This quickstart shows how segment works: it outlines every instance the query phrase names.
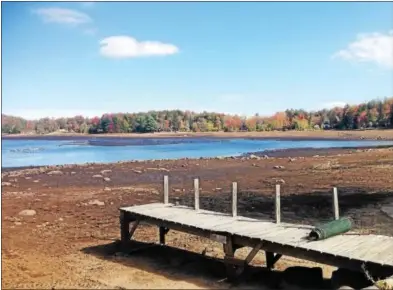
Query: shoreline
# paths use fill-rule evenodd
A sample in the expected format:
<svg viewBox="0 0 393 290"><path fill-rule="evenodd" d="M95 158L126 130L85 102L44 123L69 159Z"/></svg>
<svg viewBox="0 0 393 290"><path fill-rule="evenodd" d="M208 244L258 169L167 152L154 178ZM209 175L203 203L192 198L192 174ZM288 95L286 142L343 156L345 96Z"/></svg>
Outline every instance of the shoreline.
<svg viewBox="0 0 393 290"><path fill-rule="evenodd" d="M311 147L301 148L271 149L260 151L243 153L243 154L231 156L226 156L190 158L158 159L136 160L125 160L105 163L99 162L74 163L68 164L44 165L39 165L15 167L1 167L2 172L9 172L28 169L51 168L74 168L88 166L112 166L116 164L143 164L162 161L169 162L175 162L183 160L191 161L202 160L215 160L219 159L224 160L237 160L252 159L256 156L259 158L267 155L270 158L288 158L311 157L332 156L342 154L348 154L354 152L393 148L393 144L391 145L359 146L337 147L315 148Z"/></svg>
<svg viewBox="0 0 393 290"><path fill-rule="evenodd" d="M294 141L301 140L359 140L393 140L393 129L376 129L374 130L362 130L340 131L336 130L320 131L276 131L254 132L206 132L202 133L188 132L180 132L176 133L170 132L148 133L140 134L136 133L118 134L77 134L73 133L53 134L42 135L32 134L1 135L3 140L71 140L73 139L82 140L98 138L140 139L163 138L201 138L224 139L265 139L290 140Z"/></svg>

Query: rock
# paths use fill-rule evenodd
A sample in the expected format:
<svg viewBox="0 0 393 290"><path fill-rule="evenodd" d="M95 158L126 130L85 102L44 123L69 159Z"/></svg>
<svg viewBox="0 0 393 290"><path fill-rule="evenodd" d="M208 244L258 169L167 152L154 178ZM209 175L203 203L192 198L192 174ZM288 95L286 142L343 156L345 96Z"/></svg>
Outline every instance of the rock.
<svg viewBox="0 0 393 290"><path fill-rule="evenodd" d="M265 159L269 159L269 156L267 155L263 155L262 158Z"/></svg>
<svg viewBox="0 0 393 290"><path fill-rule="evenodd" d="M283 166L277 166L279 165L272 167L275 169L285 169L285 167Z"/></svg>
<svg viewBox="0 0 393 290"><path fill-rule="evenodd" d="M104 191L111 191L111 188L107 187L106 188L105 186Z"/></svg>
<svg viewBox="0 0 393 290"><path fill-rule="evenodd" d="M25 210L21 210L23 211L19 212L19 215L26 216L32 216L36 215L36 211L35 210L31 210L27 209Z"/></svg>
<svg viewBox="0 0 393 290"><path fill-rule="evenodd" d="M12 186L12 183L8 182L2 182L1 185L4 186Z"/></svg>
<svg viewBox="0 0 393 290"><path fill-rule="evenodd" d="M276 183L277 184L285 184L285 180L284 179L274 178L274 180Z"/></svg>
<svg viewBox="0 0 393 290"><path fill-rule="evenodd" d="M53 170L55 171L50 171L46 174L49 175L62 175L63 173L64 172L57 170Z"/></svg>
<svg viewBox="0 0 393 290"><path fill-rule="evenodd" d="M378 281L375 283L378 289L393 290L393 278L389 278L387 279Z"/></svg>
<svg viewBox="0 0 393 290"><path fill-rule="evenodd" d="M30 177L25 177L25 180L29 180L33 178Z"/></svg>
<svg viewBox="0 0 393 290"><path fill-rule="evenodd" d="M97 175L93 175L92 178L103 178L103 176L98 174Z"/></svg>
<svg viewBox="0 0 393 290"><path fill-rule="evenodd" d="M336 289L339 290L355 290L355 289L349 286L343 285L338 288Z"/></svg>
<svg viewBox="0 0 393 290"><path fill-rule="evenodd" d="M182 190L180 189L173 189L173 192L180 193L178 192L182 192Z"/></svg>
<svg viewBox="0 0 393 290"><path fill-rule="evenodd" d="M36 183L40 182L40 180L35 180L32 182Z"/></svg>
<svg viewBox="0 0 393 290"><path fill-rule="evenodd" d="M104 206L105 204L104 202L97 200L93 200L88 202L89 205L93 205Z"/></svg>
<svg viewBox="0 0 393 290"><path fill-rule="evenodd" d="M59 218L58 221L63 221L64 219L63 218Z"/></svg>
<svg viewBox="0 0 393 290"><path fill-rule="evenodd" d="M8 216L4 217L4 219L5 221L16 222L20 221L20 218L16 217L11 217Z"/></svg>
<svg viewBox="0 0 393 290"><path fill-rule="evenodd" d="M293 162L297 160L298 159L289 157L289 162Z"/></svg>
<svg viewBox="0 0 393 290"><path fill-rule="evenodd" d="M383 212L393 219L393 204L385 206L383 206L381 207L381 211Z"/></svg>
<svg viewBox="0 0 393 290"><path fill-rule="evenodd" d="M373 286L369 286L361 289L364 290L382 290L380 289L392 290L393 288L389 288L379 287L375 285L371 285ZM350 287L348 288L342 288L344 289L351 289L351 290L355 288L350 288ZM345 287L349 287L347 286L342 286ZM379 282L378 280L377 284ZM342 287L340 287L341 290Z"/></svg>
<svg viewBox="0 0 393 290"><path fill-rule="evenodd" d="M332 168L332 165L330 161L327 161L329 162L314 165L312 168L313 169L323 170L327 170Z"/></svg>
<svg viewBox="0 0 393 290"><path fill-rule="evenodd" d="M100 172L103 176L104 175L108 173L111 173L113 171L109 169L105 169L107 170L103 170Z"/></svg>
<svg viewBox="0 0 393 290"><path fill-rule="evenodd" d="M105 176L104 181L109 182L112 180L108 177L106 177Z"/></svg>
<svg viewBox="0 0 393 290"><path fill-rule="evenodd" d="M69 173L72 175L75 175L77 173L73 171L74 172Z"/></svg>
<svg viewBox="0 0 393 290"><path fill-rule="evenodd" d="M347 286L351 287L355 289L361 289L372 285L372 284L366 277L363 272L357 272L346 269L340 268L338 269L332 273L331 280L332 285L335 289L341 286Z"/></svg>
<svg viewBox="0 0 393 290"><path fill-rule="evenodd" d="M254 159L258 160L261 158L253 154L252 153L249 157L250 159Z"/></svg>
<svg viewBox="0 0 393 290"><path fill-rule="evenodd" d="M135 173L141 174L143 172L139 170L133 170L134 174Z"/></svg>
<svg viewBox="0 0 393 290"><path fill-rule="evenodd" d="M215 191L219 191L223 189L218 187L213 190Z"/></svg>
<svg viewBox="0 0 393 290"><path fill-rule="evenodd" d="M20 222L14 222L14 224L20 226L18 225L22 225L22 223Z"/></svg>

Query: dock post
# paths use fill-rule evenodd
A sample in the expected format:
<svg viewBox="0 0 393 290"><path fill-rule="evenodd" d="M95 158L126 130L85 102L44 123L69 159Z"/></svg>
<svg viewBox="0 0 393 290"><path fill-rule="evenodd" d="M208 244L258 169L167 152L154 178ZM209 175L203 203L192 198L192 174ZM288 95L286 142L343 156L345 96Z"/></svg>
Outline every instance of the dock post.
<svg viewBox="0 0 393 290"><path fill-rule="evenodd" d="M339 218L339 211L338 198L338 194L337 189L335 186L333 189L333 208L334 216L335 220L338 220Z"/></svg>
<svg viewBox="0 0 393 290"><path fill-rule="evenodd" d="M233 182L232 185L232 215L233 217L237 217L237 182Z"/></svg>
<svg viewBox="0 0 393 290"><path fill-rule="evenodd" d="M194 180L194 193L195 197L194 202L194 209L197 211L199 211L199 180L200 179L196 178Z"/></svg>
<svg viewBox="0 0 393 290"><path fill-rule="evenodd" d="M169 202L169 184L168 177L166 174L164 177L164 204L168 204Z"/></svg>
<svg viewBox="0 0 393 290"><path fill-rule="evenodd" d="M276 184L276 188L275 203L275 207L276 223L279 224L281 223L281 213L280 196L280 184Z"/></svg>
<svg viewBox="0 0 393 290"><path fill-rule="evenodd" d="M130 222L130 220L128 216L124 211L120 211L120 228L121 240L120 238L122 248L125 249L126 249L131 237L129 230Z"/></svg>

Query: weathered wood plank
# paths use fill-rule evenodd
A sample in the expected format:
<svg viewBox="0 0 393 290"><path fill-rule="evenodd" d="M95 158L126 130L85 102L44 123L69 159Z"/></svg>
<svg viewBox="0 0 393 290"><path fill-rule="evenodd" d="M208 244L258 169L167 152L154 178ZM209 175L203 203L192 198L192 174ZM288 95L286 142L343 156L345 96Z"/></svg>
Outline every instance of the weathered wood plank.
<svg viewBox="0 0 393 290"><path fill-rule="evenodd" d="M275 207L276 223L279 224L281 223L281 208L280 191L280 184L276 184L276 190L275 203Z"/></svg>
<svg viewBox="0 0 393 290"><path fill-rule="evenodd" d="M246 264L249 264L259 251L261 249L263 242L259 242L250 252L246 258L245 261Z"/></svg>
<svg viewBox="0 0 393 290"><path fill-rule="evenodd" d="M199 211L199 205L200 207L199 200L199 179L195 178L197 179L194 179L194 209L197 211Z"/></svg>
<svg viewBox="0 0 393 290"><path fill-rule="evenodd" d="M227 236L232 234L236 245L253 247L258 242L263 241L262 250L290 255L300 258L304 257L313 261L339 266L346 265L354 269L359 267L359 261L372 262L375 268L377 264L393 266L393 237L370 235L362 235L346 234L333 237L325 240L310 242L303 239L312 227L282 223L277 224L273 221L260 220L238 216L234 219L231 214L220 213L203 210L195 211L193 207L177 206L170 204L158 203L121 208L120 211L122 224L122 239L127 239L130 232L125 230L127 223L137 220L205 237L224 243L227 243Z"/></svg>
<svg viewBox="0 0 393 290"><path fill-rule="evenodd" d="M339 218L339 212L338 195L337 189L335 186L333 189L333 211L335 220L338 220Z"/></svg>
<svg viewBox="0 0 393 290"><path fill-rule="evenodd" d="M232 185L232 217L236 217L237 215L237 182L233 182Z"/></svg>
<svg viewBox="0 0 393 290"><path fill-rule="evenodd" d="M163 190L164 194L164 204L168 204L169 202L169 179L167 175L165 175L164 178Z"/></svg>

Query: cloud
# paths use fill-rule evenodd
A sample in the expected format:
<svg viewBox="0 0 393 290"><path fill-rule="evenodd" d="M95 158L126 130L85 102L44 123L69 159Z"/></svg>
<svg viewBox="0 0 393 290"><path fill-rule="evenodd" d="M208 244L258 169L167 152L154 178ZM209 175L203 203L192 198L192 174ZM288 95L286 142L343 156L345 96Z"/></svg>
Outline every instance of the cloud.
<svg viewBox="0 0 393 290"><path fill-rule="evenodd" d="M148 56L162 56L175 54L179 52L179 48L172 44L169 44L156 41L139 41L134 38L127 36L112 36L104 39L100 41L100 53L104 56L110 58L132 58Z"/></svg>
<svg viewBox="0 0 393 290"><path fill-rule="evenodd" d="M339 58L350 61L361 62L373 62L380 66L389 68L393 68L393 29L386 34L379 33L361 34L357 35L357 40L349 44L346 49L341 50L334 54L332 58Z"/></svg>
<svg viewBox="0 0 393 290"><path fill-rule="evenodd" d="M79 11L75 10L60 8L42 8L34 11L34 13L38 14L42 18L44 22L49 22L62 24L73 25L77 25L91 22L92 20L89 15Z"/></svg>
<svg viewBox="0 0 393 290"><path fill-rule="evenodd" d="M77 115L81 115L86 117L90 117L100 116L106 112L105 110L94 110L85 108L75 109L61 109L51 108L49 109L19 109L5 110L1 113L8 115L19 116L31 120L43 118L47 117L52 118L69 117L73 117Z"/></svg>
<svg viewBox="0 0 393 290"><path fill-rule="evenodd" d="M338 101L334 102L324 103L322 106L322 108L325 108L329 109L337 107L346 107L344 106L348 103L345 102ZM320 109L319 107L318 109Z"/></svg>

